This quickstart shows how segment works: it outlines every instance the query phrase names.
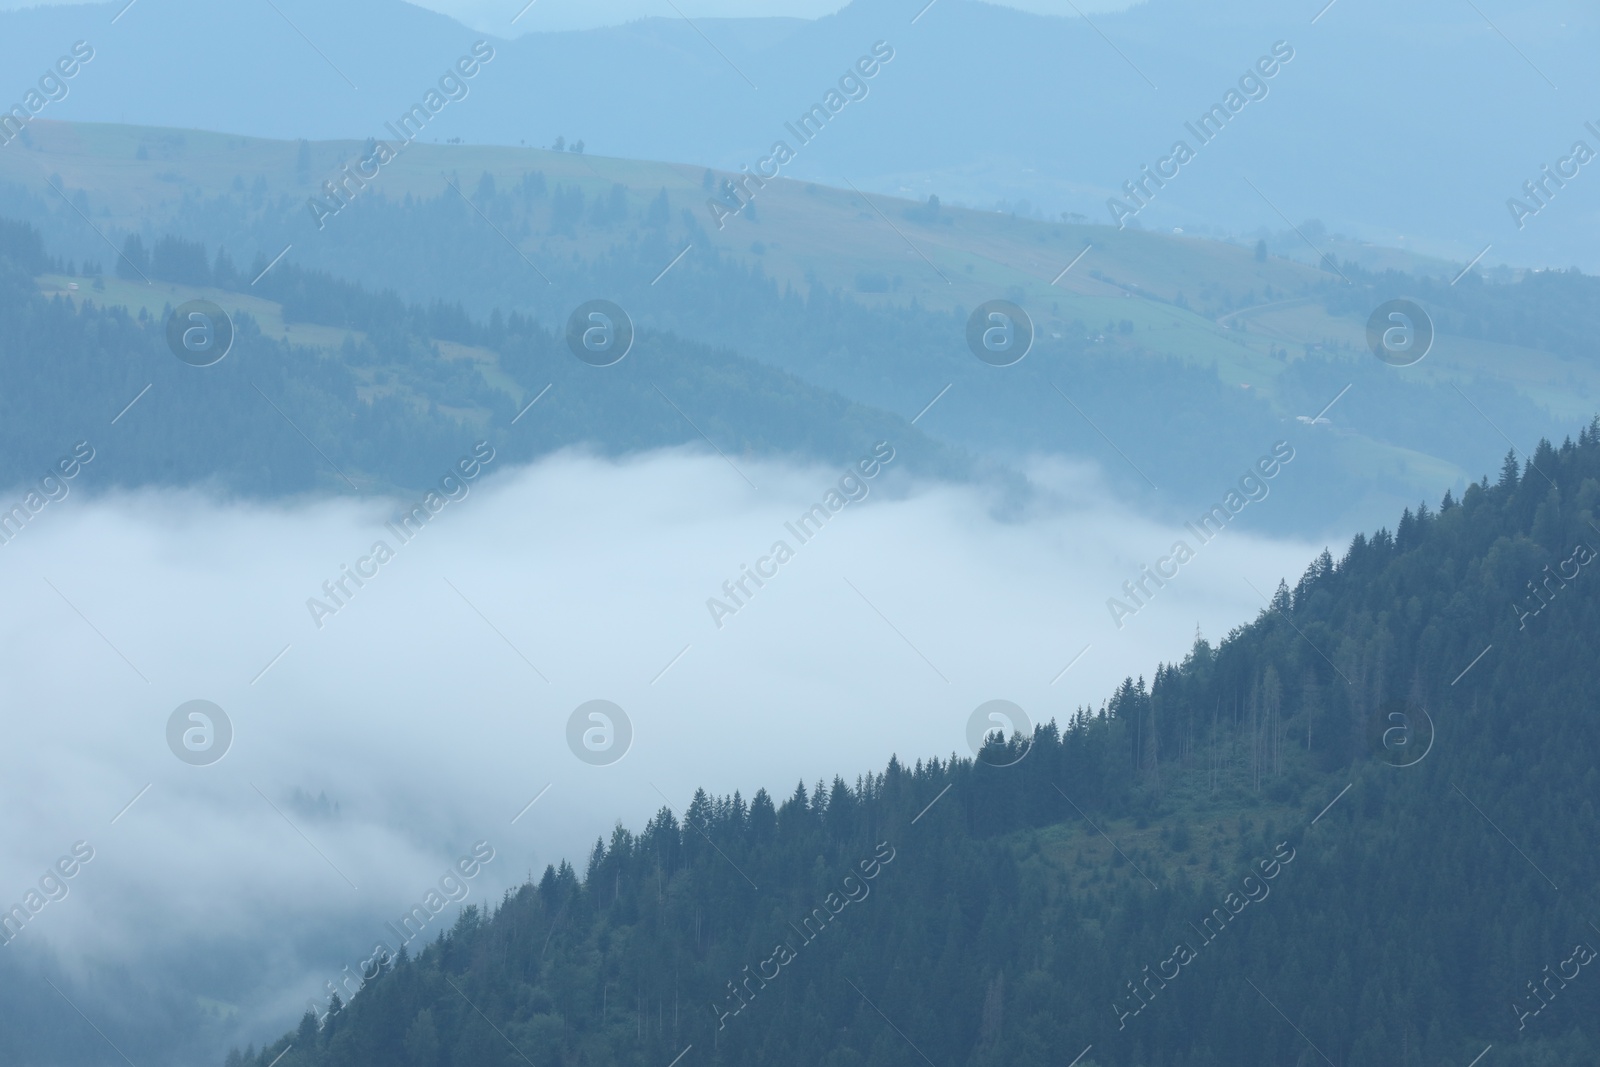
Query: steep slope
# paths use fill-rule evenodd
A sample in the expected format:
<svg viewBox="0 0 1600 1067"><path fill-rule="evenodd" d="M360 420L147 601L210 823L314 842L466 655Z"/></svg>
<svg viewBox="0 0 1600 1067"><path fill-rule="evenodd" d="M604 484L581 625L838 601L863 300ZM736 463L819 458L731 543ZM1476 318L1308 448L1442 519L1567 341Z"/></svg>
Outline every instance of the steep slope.
<svg viewBox="0 0 1600 1067"><path fill-rule="evenodd" d="M485 913L468 906L448 935L414 953L395 942L374 951L366 985L258 1052L230 1054L229 1067L453 1066L552 1063L1102 1064L1466 1063L1492 1045L1496 1062L1528 1067L1593 1061L1600 988L1586 969L1599 945L1595 805L1600 732L1593 699L1600 605L1590 585L1600 548L1600 419L1573 443L1543 445L1525 469L1509 457L1499 479L1403 515L1396 529L1356 538L1340 561L1325 553L1253 623L1144 680L1130 680L1102 706L1004 743L992 737L978 758L895 763L855 784L715 799L699 794L680 820L671 810L596 845L582 875L565 861Z"/></svg>

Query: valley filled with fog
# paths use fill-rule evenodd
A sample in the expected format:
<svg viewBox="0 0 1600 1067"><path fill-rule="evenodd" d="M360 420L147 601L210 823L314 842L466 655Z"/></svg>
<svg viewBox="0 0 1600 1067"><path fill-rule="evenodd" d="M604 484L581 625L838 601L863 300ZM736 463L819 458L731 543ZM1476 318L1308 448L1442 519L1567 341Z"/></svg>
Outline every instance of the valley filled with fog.
<svg viewBox="0 0 1600 1067"><path fill-rule="evenodd" d="M67 709L67 715L16 715L10 742L31 755L6 773L3 803L44 813L8 837L0 866L22 890L42 857L85 839L96 855L16 944L52 943L69 970L161 957L173 932L263 960L252 1025L286 1028L380 937L474 841L489 841L496 856L468 886L471 901L491 901L549 863L580 861L617 820L636 825L666 805L681 812L695 792L781 792L825 766L845 774L967 750L967 720L983 701L1010 699L1038 723L1097 706L1122 678L1186 656L1199 629L1214 639L1257 615L1281 578L1295 579L1322 545L1252 534L1247 513L1208 545L1120 505L1091 465L1042 458L1030 469L1035 501L1009 515L979 489L897 476L892 461L804 543L787 528L847 476L831 468L740 460L737 471L711 453L676 450L611 462L577 452L486 474L404 543L389 526L395 503L305 499L270 505L223 501L198 491L69 495L3 548L6 668L12 706ZM213 700L233 723L232 749L212 766L184 766L163 745L161 723L190 699ZM614 700L632 720L633 743L620 764L591 767L573 760L565 735L571 711L589 699ZM1119 627L1105 603L1182 538L1196 547L1196 557ZM795 552L722 626L705 604L781 540ZM395 554L330 617L306 606L380 540ZM176 964L160 980L183 985L187 972Z"/></svg>

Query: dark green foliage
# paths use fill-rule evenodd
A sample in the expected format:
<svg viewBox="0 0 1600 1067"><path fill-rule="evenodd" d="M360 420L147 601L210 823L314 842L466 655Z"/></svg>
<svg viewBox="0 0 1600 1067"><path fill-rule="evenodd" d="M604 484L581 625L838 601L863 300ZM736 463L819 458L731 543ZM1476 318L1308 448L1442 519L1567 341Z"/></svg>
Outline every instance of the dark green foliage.
<svg viewBox="0 0 1600 1067"><path fill-rule="evenodd" d="M157 243L150 257L148 273L153 277L201 287L212 283L213 274L205 247L197 242L191 242L167 235Z"/></svg>
<svg viewBox="0 0 1600 1067"><path fill-rule="evenodd" d="M59 267L45 252L42 237L33 227L21 222L0 219L0 261L13 270L35 274Z"/></svg>
<svg viewBox="0 0 1600 1067"><path fill-rule="evenodd" d="M1596 946L1598 753L1594 652L1600 630L1600 569L1579 544L1600 555L1600 420L1571 442L1541 445L1531 463L1495 484L1477 483L1446 507L1408 509L1395 530L1356 537L1340 560L1325 552L1251 624L1119 688L1102 707L1037 727L1022 761L1003 768L1025 742L992 740L983 760L891 761L882 774L794 789L787 799L696 796L681 822L665 808L636 835L622 827L594 847L582 879L566 862L505 897L489 914L467 906L449 936L386 970L341 1009L260 1051L249 1063L263 1067L294 1041L281 1067L666 1064L692 1043L695 1063L1056 1066L1090 1046L1100 1066L1264 1067L1288 1063L1466 1064L1492 1042L1495 1062L1524 1067L1593 1063L1600 1052L1600 976L1589 968L1549 992L1538 1015L1526 983L1543 979L1581 943ZM828 897L883 849L893 850L861 899L835 907ZM1428 754L1386 742L1387 710L1403 706ZM796 926L820 906L838 912L814 939ZM1180 943L1196 955L1164 983L1157 978ZM1212 851L1206 874L1184 854L1198 843ZM1150 1001L1134 1014L1133 981ZM795 958L772 965L780 942Z"/></svg>
<svg viewBox="0 0 1600 1067"><path fill-rule="evenodd" d="M117 260L116 267L117 276L129 280L144 280L151 266L149 254L139 234L131 234L124 242L120 255Z"/></svg>

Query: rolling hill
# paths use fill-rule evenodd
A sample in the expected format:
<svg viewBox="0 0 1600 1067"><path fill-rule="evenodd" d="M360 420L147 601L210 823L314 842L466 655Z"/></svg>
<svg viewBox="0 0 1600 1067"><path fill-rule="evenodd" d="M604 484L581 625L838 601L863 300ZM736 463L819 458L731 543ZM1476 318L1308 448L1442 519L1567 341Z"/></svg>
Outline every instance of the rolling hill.
<svg viewBox="0 0 1600 1067"><path fill-rule="evenodd" d="M537 5L513 26L511 4L499 40L397 0L355 0L330 8L304 0L220 6L196 0L137 5L113 24L122 3L41 8L0 14L0 65L19 72L15 94L77 39L94 45L98 56L47 117L216 130L255 137L349 139L377 136L480 39L497 51L466 97L433 122L428 138L549 146L560 135L605 155L711 165L730 171L754 162L877 41L894 48L897 57L793 164L793 177L920 199L929 193L982 208L1026 202L1052 219L1065 210L1108 221L1107 201L1157 159L1276 46L1295 56L1252 100L1136 220L1150 227L1242 233L1315 219L1365 240L1468 261L1490 244L1487 263L1597 266L1581 234L1600 208L1599 191L1576 184L1532 225L1518 228L1505 201L1581 136L1596 86L1586 51L1596 32L1595 11L1573 0L1482 7L1436 0L1381 11L1368 0L1347 0L1318 17L1323 4L1157 0L1085 19L1033 15L968 0L942 0L918 18L926 0L859 0L825 19L682 20L664 6L657 17L597 31L541 32ZM1351 78L1356 67L1383 71L1382 78ZM940 134L918 135L931 115ZM1480 149L1492 129L1495 151Z"/></svg>
<svg viewBox="0 0 1600 1067"><path fill-rule="evenodd" d="M1316 267L1256 245L968 210L780 179L756 191L736 216L706 206L733 175L698 168L535 149L415 143L336 203L323 186L372 149L359 142L285 143L190 131L38 121L0 163L13 213L36 226L76 273L41 279L44 291L76 283L82 300L93 272L143 283L121 254L131 234L150 250L168 236L229 254L240 310L269 295L286 268L319 271L412 305L454 304L482 330L513 313L558 333L575 306L600 296L623 305L637 324L767 365L852 402L895 415L948 446L1009 467L1038 452L1097 458L1120 489L1177 518L1207 505L1238 467L1284 436L1315 444L1306 476L1263 521L1280 530L1312 531L1374 521L1441 482L1465 486L1466 474L1537 438L1553 419L1577 428L1600 403L1600 372L1588 348L1583 298L1595 283L1576 273L1466 274L1392 250L1365 251L1318 234L1333 258ZM1032 352L1015 367L988 367L967 350L966 319L975 305L997 297L1023 305L1036 327ZM1401 368L1372 358L1366 320L1381 303L1406 296L1421 301L1439 328L1426 360ZM297 341L340 342L343 312L315 313L300 308ZM114 286L97 299L155 313L154 301ZM276 329L280 314L259 307L257 321Z"/></svg>

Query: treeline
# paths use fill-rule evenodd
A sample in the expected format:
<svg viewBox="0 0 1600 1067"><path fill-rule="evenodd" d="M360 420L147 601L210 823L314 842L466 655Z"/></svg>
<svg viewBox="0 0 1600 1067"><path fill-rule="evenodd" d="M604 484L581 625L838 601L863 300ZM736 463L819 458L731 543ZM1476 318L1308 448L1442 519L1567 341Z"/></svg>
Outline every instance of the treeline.
<svg viewBox="0 0 1600 1067"><path fill-rule="evenodd" d="M763 265L765 222L740 217L753 236L750 257L719 251L697 214L711 189L692 195L547 183L536 171L518 181L462 180L430 197L395 199L366 193L250 289L282 302L291 319L364 329L382 338L420 308L429 336L482 344L497 320L512 330L514 317L558 333L574 307L597 296L623 305L640 329L692 340L701 352L731 353L861 405L911 419L948 385L952 388L922 427L955 447L1003 458L1037 452L1063 452L1099 458L1120 494L1146 494L1150 480L1181 500L1174 514L1209 503L1205 498L1285 433L1284 416L1196 360L1152 356L1114 321L1085 323L1055 304L1030 308L1038 329L1033 353L1004 372L980 363L966 347L964 312L866 304L858 293L811 275L802 286L770 276ZM234 193L193 203L181 237L144 235L146 248L189 242L185 255L152 256L150 271L166 262L215 262L222 252L199 237L224 231L249 245L276 249L301 221L302 201L266 198L242 185ZM1262 521L1284 529L1302 526L1330 500L1361 499L1364 482L1341 456L1308 456L1305 479L1279 488L1282 505L1263 512ZM569 236L605 241L578 254ZM244 273L253 278L271 261L263 254ZM1104 431L1131 462L1105 444Z"/></svg>
<svg viewBox="0 0 1600 1067"><path fill-rule="evenodd" d="M451 932L415 955L390 960L362 990L263 1048L230 1054L226 1067L500 1067L515 1064L725 1064L1060 1065L1092 1046L1079 1064L1258 1067L1289 1062L1466 1064L1492 1043L1496 1062L1526 1067L1592 1062L1600 1048L1600 983L1565 972L1575 944L1595 945L1597 755L1600 749L1593 674L1600 610L1579 545L1600 556L1600 421L1558 447L1543 442L1531 461L1402 515L1395 529L1357 537L1339 558L1325 552L1254 621L1141 681L1129 679L1105 703L1006 742L994 737L980 759L891 761L882 773L745 799L698 794L680 819L665 809L636 833L619 826L578 869L563 861L486 912L468 906ZM1391 733L1404 720L1409 751Z"/></svg>
<svg viewBox="0 0 1600 1067"><path fill-rule="evenodd" d="M1381 300L1408 297L1424 304L1440 333L1550 351L1567 359L1586 359L1592 355L1596 333L1600 330L1600 277L1584 274L1580 269L1527 271L1512 283L1492 283L1473 270L1452 284L1440 278L1416 276L1395 271L1371 272L1347 262L1342 269L1356 285L1328 287L1324 303L1333 314L1369 314L1376 305L1371 295L1382 294Z"/></svg>
<svg viewBox="0 0 1600 1067"><path fill-rule="evenodd" d="M1375 360L1313 349L1273 374L1276 402L1265 402L1259 384L1195 358L1152 358L1150 339L1119 314L1091 322L1072 302L1029 300L1039 335L1027 360L1002 372L978 363L964 345L965 312L877 301L871 293L945 284L920 262L896 273L839 279L773 277L764 266L771 243L789 238L761 216L743 215L714 237L707 229L704 199L716 195L714 175L693 190L626 187L607 181L553 182L531 169L515 178L453 175L433 194L390 197L376 184L319 231L311 227L303 191L281 194L260 178L216 195L187 194L172 236L148 227L139 236L157 273L183 261L196 278L203 257L217 280L230 276L218 244L268 250L235 274L251 280L293 238L293 252L250 291L280 292L275 277L289 265L437 312L429 336L457 340L463 325L450 308L483 325L514 310L555 333L578 304L598 297L621 303L639 325L770 366L857 403L910 419L948 384L952 390L922 425L956 447L1000 457L1057 451L1097 457L1119 494L1146 495L1177 518L1231 480L1231 470L1297 429L1293 415L1314 415L1350 384L1330 415L1338 429L1278 491L1280 501L1254 520L1275 532L1379 520L1401 504L1368 478L1369 438L1477 470L1496 462L1499 436L1481 433L1484 416L1514 440L1533 440L1551 426L1549 413L1518 390L1463 382L1481 417L1446 383L1400 375ZM1466 278L1455 288L1410 277L1368 276L1349 266L1355 287L1338 277L1273 297L1311 296L1363 319L1378 303L1400 293L1441 302L1439 329L1573 353L1593 333L1583 301L1563 302L1556 290L1565 285L1580 296L1593 281L1577 274L1505 287ZM290 295L289 313L340 324L353 319L339 285ZM64 205L19 199L64 234L82 228ZM157 255L170 237L204 245L199 253ZM86 192L70 193L83 211L95 210Z"/></svg>
<svg viewBox="0 0 1600 1067"><path fill-rule="evenodd" d="M165 317L104 306L98 292L85 290L82 302L40 293L34 276L58 268L32 228L10 223L0 259L0 483L20 484L78 438L108 445L95 464L96 479L119 486L209 484L225 491L272 497L314 490L349 491L346 475L362 490L411 489L430 484L463 444L490 434L511 461L526 461L567 447L586 446L608 455L677 445L703 446L702 430L726 452L845 463L874 440L892 439L914 469L959 476L965 461L904 422L736 355L653 331L643 331L626 361L600 371L575 359L560 332L527 316L493 314L476 321L457 303L419 303L288 264L277 265L250 292L284 304L288 337L266 337L249 314L237 315L234 349L213 367L198 369L179 362L166 347ZM227 254L172 236L155 241L143 268L153 282L222 287L235 275ZM294 342L294 324L326 325L355 331L335 350ZM548 386L536 415L511 424L524 405ZM149 391L112 427L109 422L149 385ZM484 351L447 350L449 341ZM662 395L691 415L693 426Z"/></svg>

